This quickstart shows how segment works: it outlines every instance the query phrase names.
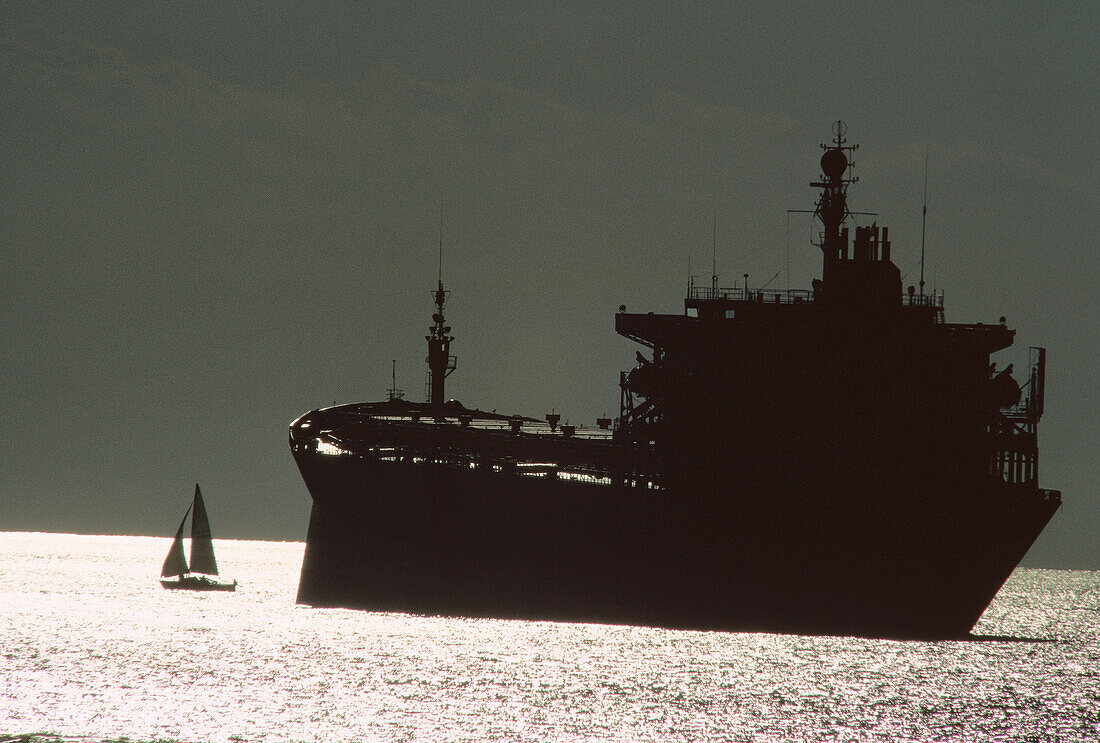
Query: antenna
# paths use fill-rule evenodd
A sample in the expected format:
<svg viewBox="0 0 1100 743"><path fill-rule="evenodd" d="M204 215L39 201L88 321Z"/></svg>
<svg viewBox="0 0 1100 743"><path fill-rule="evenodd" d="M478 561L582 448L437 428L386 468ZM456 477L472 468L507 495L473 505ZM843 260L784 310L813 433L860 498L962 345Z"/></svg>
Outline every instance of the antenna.
<svg viewBox="0 0 1100 743"><path fill-rule="evenodd" d="M789 294L790 291L790 212L788 211L786 218L786 289Z"/></svg>
<svg viewBox="0 0 1100 743"><path fill-rule="evenodd" d="M712 288L715 293L711 298L716 298L717 294L717 279L718 279L716 271L716 232L717 230L716 203L713 208L712 231Z"/></svg>
<svg viewBox="0 0 1100 743"><path fill-rule="evenodd" d="M926 149L924 176L924 183L922 203L922 238L921 242L920 277L919 285L920 289L920 294L923 295L925 283L924 277L925 255L925 239L926 227L927 205L928 164L928 153Z"/></svg>
<svg viewBox="0 0 1100 743"><path fill-rule="evenodd" d="M688 297L690 298L693 285L693 281L691 261L691 255L689 250L687 258L687 267L689 280L688 289Z"/></svg>
<svg viewBox="0 0 1100 743"><path fill-rule="evenodd" d="M836 138L836 146L839 147L845 143L844 135L845 137L848 128L846 123L842 120L838 120L830 127Z"/></svg>
<svg viewBox="0 0 1100 743"><path fill-rule="evenodd" d="M442 260L443 238L443 200L441 196L440 203L439 228L439 259L438 278L440 286L442 286Z"/></svg>
<svg viewBox="0 0 1100 743"><path fill-rule="evenodd" d="M396 387L396 359L391 360L391 387L388 391L388 398L391 402L402 399L405 391Z"/></svg>

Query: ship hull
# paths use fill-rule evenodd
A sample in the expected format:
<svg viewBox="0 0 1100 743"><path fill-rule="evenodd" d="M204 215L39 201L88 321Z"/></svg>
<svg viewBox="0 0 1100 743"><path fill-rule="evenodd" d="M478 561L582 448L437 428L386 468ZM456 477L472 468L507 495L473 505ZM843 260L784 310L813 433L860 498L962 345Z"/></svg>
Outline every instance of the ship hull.
<svg viewBox="0 0 1100 743"><path fill-rule="evenodd" d="M336 457L300 448L294 455L313 500L298 597L301 604L426 614L591 622L686 628L914 638L965 637L1058 507L1058 499L1000 493L955 499L969 506L937 511L920 510L919 499L854 497L839 494L729 493L716 497L515 475L473 466L384 461L347 454Z"/></svg>

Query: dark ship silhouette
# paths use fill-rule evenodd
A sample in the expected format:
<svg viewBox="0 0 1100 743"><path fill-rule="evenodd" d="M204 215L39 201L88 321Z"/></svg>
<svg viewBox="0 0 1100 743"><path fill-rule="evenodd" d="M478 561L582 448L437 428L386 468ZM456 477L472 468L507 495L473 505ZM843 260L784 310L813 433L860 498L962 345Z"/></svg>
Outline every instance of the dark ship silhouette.
<svg viewBox="0 0 1100 743"><path fill-rule="evenodd" d="M834 142L824 147L815 214L822 223L823 272L810 292L690 286L683 315L617 313L616 331L652 351L621 377L621 415L592 429L474 410L444 398L444 380L455 368L442 279L434 293L436 309L428 340L429 402L409 403L395 387L387 401L340 405L306 413L290 426L290 446L313 501L297 601L305 604L433 614L585 621L690 628L929 638L964 637L1060 505L1060 492L1038 488L1037 424L1043 412L1045 351L1031 348L1029 375L1022 387L990 364L990 354L1013 344L1014 331L1001 324L946 323L941 292L904 291L885 227L858 226L849 234L850 152L839 122Z"/></svg>

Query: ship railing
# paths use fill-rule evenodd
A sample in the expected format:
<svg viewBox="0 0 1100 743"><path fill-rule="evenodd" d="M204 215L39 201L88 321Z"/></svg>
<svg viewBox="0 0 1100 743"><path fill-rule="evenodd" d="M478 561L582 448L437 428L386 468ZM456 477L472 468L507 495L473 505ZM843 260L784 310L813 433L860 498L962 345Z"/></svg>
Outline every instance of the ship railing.
<svg viewBox="0 0 1100 743"><path fill-rule="evenodd" d="M918 293L902 294L902 306L905 308L916 308L923 312L931 312L935 323L940 324L944 324L944 296L942 290L934 290L931 294Z"/></svg>
<svg viewBox="0 0 1100 743"><path fill-rule="evenodd" d="M1021 484L1034 485L1038 478L1038 453L1035 449L1030 451L1022 450L998 449L992 453L989 462L989 475L995 479L1013 485Z"/></svg>
<svg viewBox="0 0 1100 743"><path fill-rule="evenodd" d="M611 469L608 465L563 461L545 461L523 460L507 455L488 453L478 453L440 449L432 450L414 446L398 445L356 447L356 454L359 458L399 464L427 464L447 466L458 469L485 470L525 477L563 480L601 485L612 485ZM319 446L318 452L327 454L352 453L345 451L322 451Z"/></svg>
<svg viewBox="0 0 1100 743"><path fill-rule="evenodd" d="M813 302L813 291L793 289L782 291L777 291L737 287L721 288L702 286L693 286L689 288L688 300L708 301L753 302L771 304L801 304Z"/></svg>
<svg viewBox="0 0 1100 743"><path fill-rule="evenodd" d="M920 293L908 294L903 294L903 306L910 307L930 307L942 310L944 306L944 294L943 290L935 290L929 294Z"/></svg>
<svg viewBox="0 0 1100 743"><path fill-rule="evenodd" d="M347 440L340 448L358 453L390 448L399 449L406 453L420 452L429 457L454 457L456 461L487 460L511 457L521 461L532 461L540 457L547 457L563 466L595 465L598 469L609 466L612 453L610 432L599 431L603 436L585 438L563 435L514 435L507 427L489 431L458 425L440 425L433 422L385 421L363 417L353 424L344 425L343 435Z"/></svg>
<svg viewBox="0 0 1100 743"><path fill-rule="evenodd" d="M407 415L392 416L371 414L364 414L360 417L367 422L385 422L410 424L420 426L439 426L447 428L462 426L462 421L452 416L438 421L427 415L414 421ZM519 432L526 434L541 436L554 436L566 439L563 429L567 424L551 427L547 422L524 419ZM602 440L611 440L612 430L575 425L567 438ZM485 419L471 418L467 427L472 429L507 432L512 431L512 425L510 420Z"/></svg>
<svg viewBox="0 0 1100 743"><path fill-rule="evenodd" d="M721 287L693 286L689 288L688 299L698 301L748 302L770 304L800 304L812 302L814 298L813 290L793 289L779 291L738 287ZM941 314L944 307L944 290L934 290L929 293L902 294L902 304L906 307L929 307Z"/></svg>

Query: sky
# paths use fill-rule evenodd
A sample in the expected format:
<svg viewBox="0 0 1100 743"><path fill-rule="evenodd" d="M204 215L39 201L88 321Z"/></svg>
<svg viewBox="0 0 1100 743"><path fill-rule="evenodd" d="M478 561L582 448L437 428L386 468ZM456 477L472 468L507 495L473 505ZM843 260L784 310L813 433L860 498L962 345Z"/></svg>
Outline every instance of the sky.
<svg viewBox="0 0 1100 743"><path fill-rule="evenodd" d="M395 362L398 386L423 400L425 343L440 246L458 369L448 380L448 394L473 407L540 416L552 409L578 425L618 414L618 372L632 367L636 346L614 334L615 310L679 312L690 271L708 282L713 258L721 285L808 288L821 269L811 221L787 209L812 209L820 148L839 118L858 149L850 205L890 227L894 257L908 285L919 279L922 195L927 162L926 281L945 294L948 322L994 322L1005 315L1018 341L994 360L1026 367L1028 345L1048 348L1047 409L1041 428L1040 484L1063 491L1063 506L1024 561L1031 566L1100 569L1100 375L1097 371L1100 175L1100 3L1076 3L378 3L7 3L0 4L0 325L1 529L170 535L200 481L217 537L304 540L310 501L287 448L287 425L300 414L323 405L384 397Z"/></svg>

